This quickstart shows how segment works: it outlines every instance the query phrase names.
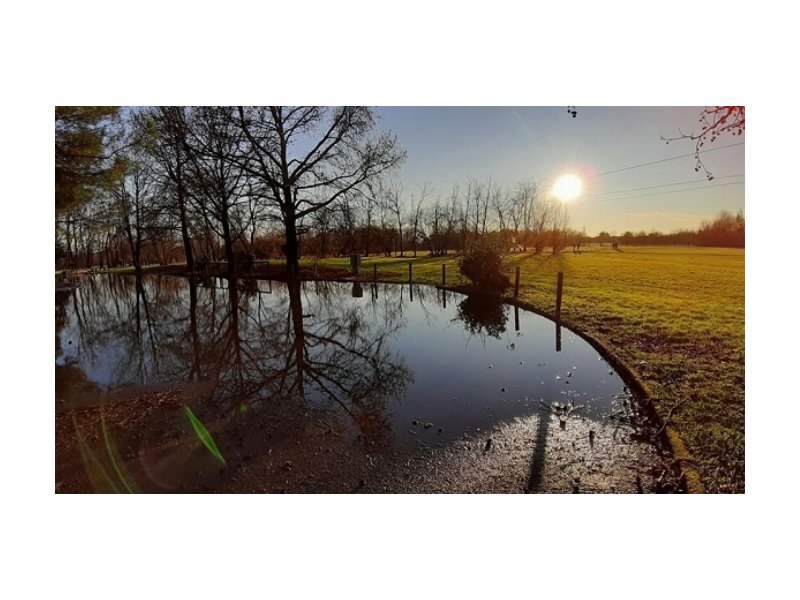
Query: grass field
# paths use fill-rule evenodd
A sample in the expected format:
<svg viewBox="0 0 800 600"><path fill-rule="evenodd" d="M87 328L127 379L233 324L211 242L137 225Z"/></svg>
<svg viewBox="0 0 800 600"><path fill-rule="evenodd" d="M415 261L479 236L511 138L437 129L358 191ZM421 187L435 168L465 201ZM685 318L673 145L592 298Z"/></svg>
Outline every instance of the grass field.
<svg viewBox="0 0 800 600"><path fill-rule="evenodd" d="M528 254L511 255L508 260L512 281L514 266L521 266L520 299L547 313L554 313L557 272L564 271L562 317L580 330L592 335L621 358L650 392L663 420L672 412L669 424L677 428L696 462L707 492L744 492L744 463L745 251L738 249L680 247L624 248L618 252L605 247L593 247L579 255L571 252L535 257ZM372 277L372 264L377 264L380 281L408 281L408 261L413 262L414 281L441 284L441 263L447 262L447 285L462 284L455 257L423 258L364 258L362 266L366 278ZM348 269L348 259L327 259L320 261L320 267Z"/></svg>
<svg viewBox="0 0 800 600"><path fill-rule="evenodd" d="M744 461L745 253L739 249L678 247L624 248L620 251L594 246L578 255L568 251L555 255L512 254L507 260L512 280L515 265L521 269L520 299L546 313L554 313L557 273L564 271L562 319L595 338L622 360L648 390L660 415L677 429L694 457L705 489L710 492L744 492ZM458 273L456 257L366 257L362 263L363 278L371 279L375 263L380 281L408 281L408 262L413 262L414 282L441 284L441 263L447 263L447 285L467 283ZM349 258L319 260L320 277L347 275ZM303 259L300 268L309 275L313 259ZM277 275L280 261L271 261Z"/></svg>

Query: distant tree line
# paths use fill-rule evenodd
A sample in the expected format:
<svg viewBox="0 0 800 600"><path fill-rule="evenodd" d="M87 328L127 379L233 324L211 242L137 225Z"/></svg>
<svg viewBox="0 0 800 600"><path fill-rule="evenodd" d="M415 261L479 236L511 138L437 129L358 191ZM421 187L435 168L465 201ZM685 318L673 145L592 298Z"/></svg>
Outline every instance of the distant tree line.
<svg viewBox="0 0 800 600"><path fill-rule="evenodd" d="M621 236L616 236L604 231L588 240L592 242L603 243L612 243L617 240L621 245L634 246L667 245L682 245L745 248L745 222L743 212L739 211L734 215L727 211L722 211L711 221L703 221L697 230L684 229L669 233L654 231L647 232L643 231L637 232L626 231Z"/></svg>
<svg viewBox="0 0 800 600"><path fill-rule="evenodd" d="M720 212L716 218L710 222L703 222L700 227L697 234L698 237L697 244L703 246L732 247L745 248L745 220L741 209L735 216L726 211Z"/></svg>

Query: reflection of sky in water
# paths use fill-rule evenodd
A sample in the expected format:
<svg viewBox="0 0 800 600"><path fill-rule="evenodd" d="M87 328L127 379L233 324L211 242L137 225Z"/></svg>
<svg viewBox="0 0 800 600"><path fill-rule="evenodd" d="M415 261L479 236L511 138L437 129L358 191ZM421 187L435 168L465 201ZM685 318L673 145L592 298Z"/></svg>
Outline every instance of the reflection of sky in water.
<svg viewBox="0 0 800 600"><path fill-rule="evenodd" d="M400 443L410 443L409 428L419 433L413 440L444 440L515 417L539 412L541 400L548 403L574 401L590 419L609 414L613 399L625 390L621 379L586 341L563 328L561 352L556 352L555 323L535 314L518 310L519 331L515 331L515 308L505 305L491 306L448 292L446 308L442 306L442 292L427 286L414 286L412 302L407 285L363 285L363 297L354 298L352 283L303 283L301 312L309 361L318 360L317 369L329 369L333 384L341 371L344 389L358 389L362 404L381 401L380 410ZM229 392L238 402L270 397L279 373L293 352L290 295L284 283L249 282L250 290L239 290L239 315L233 331L238 332L238 344L231 345L231 321L226 280L210 280L196 291L194 339L190 334L190 294L187 280L173 277L147 277L138 300L133 278L94 277L62 301L62 324L56 365L77 365L89 380L105 389L154 384L178 384L217 378L220 397ZM380 356L382 364L390 364L411 375L407 382L370 395L372 387L388 381L369 382L369 359ZM322 389L309 380L303 394L314 405L330 403ZM319 341L334 332L333 341Z"/></svg>

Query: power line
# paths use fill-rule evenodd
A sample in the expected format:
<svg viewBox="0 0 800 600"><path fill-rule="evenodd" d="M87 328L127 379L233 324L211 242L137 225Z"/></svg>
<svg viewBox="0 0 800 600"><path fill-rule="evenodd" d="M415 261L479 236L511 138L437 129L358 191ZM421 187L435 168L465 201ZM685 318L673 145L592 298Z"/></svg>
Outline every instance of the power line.
<svg viewBox="0 0 800 600"><path fill-rule="evenodd" d="M696 190L706 189L716 187L722 187L734 185L741 185L745 183L744 181L716 184L705 186L701 186L676 190L671 190L646 194L642 194L629 197L604 199L589 201L583 204L591 204L603 202L626 200L635 200L643 197L667 194L673 194Z"/></svg>
<svg viewBox="0 0 800 600"><path fill-rule="evenodd" d="M679 182L668 183L656 185L637 188L632 188L621 190L602 192L584 195L584 197L591 197L636 191L640 191L664 187L694 183L702 183L708 180L693 179ZM744 173L715 177L715 180L727 179L735 177L744 177Z"/></svg>
<svg viewBox="0 0 800 600"><path fill-rule="evenodd" d="M620 172L652 165L688 157L693 157L697 154L694 152L685 154L663 159L626 167L606 172L591 175L588 177L597 177ZM744 142L740 142L699 151L698 153L706 153L733 147L737 146L744 145Z"/></svg>

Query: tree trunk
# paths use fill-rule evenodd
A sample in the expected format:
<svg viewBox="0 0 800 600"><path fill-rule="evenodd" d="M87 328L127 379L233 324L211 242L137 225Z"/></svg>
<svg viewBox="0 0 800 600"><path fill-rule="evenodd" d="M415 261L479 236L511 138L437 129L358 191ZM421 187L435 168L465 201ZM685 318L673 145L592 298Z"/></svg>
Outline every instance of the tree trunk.
<svg viewBox="0 0 800 600"><path fill-rule="evenodd" d="M370 254L371 228L372 230L371 217L371 211L368 210L367 215L366 239L365 242L365 256L369 256Z"/></svg>
<svg viewBox="0 0 800 600"><path fill-rule="evenodd" d="M142 270L141 253L142 240L141 239L141 229L140 222L138 204L137 209L136 215L137 219L136 229L135 246L134 245L135 250L133 260L135 269L137 274L140 274Z"/></svg>
<svg viewBox="0 0 800 600"><path fill-rule="evenodd" d="M285 231L286 241L284 247L284 253L286 257L286 267L287 277L294 278L299 275L299 266L298 243L295 217L292 210L292 214L287 214L285 220Z"/></svg>
<svg viewBox="0 0 800 600"><path fill-rule="evenodd" d="M112 265L111 241L110 234L107 234L105 244L105 253L106 265L109 269Z"/></svg>
<svg viewBox="0 0 800 600"><path fill-rule="evenodd" d="M74 269L74 257L72 245L72 226L71 217L68 216L65 222L65 228L67 251L67 263L68 269Z"/></svg>
<svg viewBox="0 0 800 600"><path fill-rule="evenodd" d="M403 234L402 225L399 225L399 247L400 257L404 257L403 240Z"/></svg>
<svg viewBox="0 0 800 600"><path fill-rule="evenodd" d="M223 239L225 255L227 263L227 273L229 277L234 277L235 273L235 258L234 256L228 216L228 208L226 204L221 211L221 223L223 231Z"/></svg>
<svg viewBox="0 0 800 600"><path fill-rule="evenodd" d="M181 232L186 262L187 269L190 273L194 271L194 260L191 242L189 235L187 219L185 195L183 186L182 171L182 166L180 156L180 151L178 148L178 157L176 169L177 187L177 197L179 208L181 228Z"/></svg>

